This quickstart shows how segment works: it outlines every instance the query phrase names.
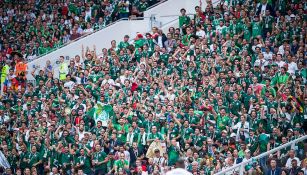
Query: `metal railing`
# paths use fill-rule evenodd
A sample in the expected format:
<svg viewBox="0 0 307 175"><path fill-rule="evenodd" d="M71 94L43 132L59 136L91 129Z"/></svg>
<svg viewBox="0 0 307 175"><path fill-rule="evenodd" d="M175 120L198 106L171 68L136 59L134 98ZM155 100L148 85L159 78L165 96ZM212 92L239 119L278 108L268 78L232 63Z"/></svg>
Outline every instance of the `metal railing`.
<svg viewBox="0 0 307 175"><path fill-rule="evenodd" d="M271 154L276 152L284 148L291 146L292 149L294 149L296 143L301 142L307 139L307 135L306 135L299 138L287 143L273 149L267 152L261 154L257 156L251 158L245 161L235 165L231 167L221 171L215 174L216 175L223 175L227 173L236 170L234 169L239 169L239 175L243 175L245 166L246 165L250 163L254 160L257 160L270 155Z"/></svg>

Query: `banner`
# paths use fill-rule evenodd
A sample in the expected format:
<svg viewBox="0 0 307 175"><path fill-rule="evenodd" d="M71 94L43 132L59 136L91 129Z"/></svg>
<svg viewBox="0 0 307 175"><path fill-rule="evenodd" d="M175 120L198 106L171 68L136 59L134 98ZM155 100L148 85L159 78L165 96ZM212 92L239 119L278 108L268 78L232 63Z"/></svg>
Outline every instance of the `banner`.
<svg viewBox="0 0 307 175"><path fill-rule="evenodd" d="M100 102L97 102L97 105L95 106L94 119L96 124L99 120L100 121L102 122L102 126L105 126L105 128L108 124L108 122L110 118L111 113L113 113L113 107L110 105L106 105Z"/></svg>
<svg viewBox="0 0 307 175"><path fill-rule="evenodd" d="M10 168L10 164L8 162L6 158L2 152L1 150L0 153L0 167L2 167L6 169L6 168Z"/></svg>

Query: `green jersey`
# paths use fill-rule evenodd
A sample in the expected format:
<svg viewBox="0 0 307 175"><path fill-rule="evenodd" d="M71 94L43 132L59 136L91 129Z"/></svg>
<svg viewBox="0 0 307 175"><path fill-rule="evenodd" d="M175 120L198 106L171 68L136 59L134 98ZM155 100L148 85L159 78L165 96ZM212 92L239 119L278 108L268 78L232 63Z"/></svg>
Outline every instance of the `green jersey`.
<svg viewBox="0 0 307 175"><path fill-rule="evenodd" d="M224 116L218 115L217 120L217 127L220 131L225 130L226 130L226 126L231 126L231 121L230 117L226 116Z"/></svg>
<svg viewBox="0 0 307 175"><path fill-rule="evenodd" d="M80 156L77 158L75 163L79 163L81 165L80 169L81 168L85 174L87 174L91 172L91 167L90 158L86 156Z"/></svg>
<svg viewBox="0 0 307 175"><path fill-rule="evenodd" d="M254 37L254 38L262 34L262 30L261 23L259 22L252 22L252 37Z"/></svg>
<svg viewBox="0 0 307 175"><path fill-rule="evenodd" d="M161 133L157 133L153 134L155 133L150 133L148 136L149 141L151 139L155 139L164 140L163 135Z"/></svg>
<svg viewBox="0 0 307 175"><path fill-rule="evenodd" d="M179 16L179 25L180 29L183 25L188 25L190 22L190 17L186 16Z"/></svg>
<svg viewBox="0 0 307 175"><path fill-rule="evenodd" d="M113 165L117 167L116 171L120 170L118 169L122 169L126 166L129 166L129 162L126 160L117 160L113 163L115 164Z"/></svg>
<svg viewBox="0 0 307 175"><path fill-rule="evenodd" d="M269 142L269 136L266 134L263 133L259 135L258 140L260 151L260 153L266 152L267 150L267 146Z"/></svg>
<svg viewBox="0 0 307 175"><path fill-rule="evenodd" d="M169 160L169 166L171 166L175 164L179 157L179 148L175 146L171 145L172 146L168 147L168 151L167 149Z"/></svg>
<svg viewBox="0 0 307 175"><path fill-rule="evenodd" d="M60 155L60 164L63 165L65 164L64 168L67 169L68 169L72 166L71 165L73 158L73 156L69 153L63 153L61 154Z"/></svg>
<svg viewBox="0 0 307 175"><path fill-rule="evenodd" d="M107 171L107 163L101 163L106 159L107 155L105 152L101 151L102 152L96 152L93 154L93 158L94 162L99 163L101 164L97 165L94 165L95 169L98 170L104 170L105 174Z"/></svg>

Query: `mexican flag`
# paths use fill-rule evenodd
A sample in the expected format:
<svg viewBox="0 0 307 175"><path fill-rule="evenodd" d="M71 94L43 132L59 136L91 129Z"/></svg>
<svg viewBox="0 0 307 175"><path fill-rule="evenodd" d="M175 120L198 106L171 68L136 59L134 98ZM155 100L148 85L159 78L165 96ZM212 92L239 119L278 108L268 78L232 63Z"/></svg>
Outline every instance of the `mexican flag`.
<svg viewBox="0 0 307 175"><path fill-rule="evenodd" d="M102 122L102 126L107 126L108 122L110 119L110 117L113 113L113 107L111 105L100 103L102 102L97 102L97 103L94 108L95 108L94 113L94 117L93 115L96 125L98 121L101 121Z"/></svg>

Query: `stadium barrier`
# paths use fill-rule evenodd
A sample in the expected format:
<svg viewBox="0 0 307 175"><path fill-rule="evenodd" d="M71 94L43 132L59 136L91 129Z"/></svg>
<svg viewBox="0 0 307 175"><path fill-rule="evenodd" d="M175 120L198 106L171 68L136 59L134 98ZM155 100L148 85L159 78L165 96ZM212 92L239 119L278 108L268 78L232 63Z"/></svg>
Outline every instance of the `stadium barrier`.
<svg viewBox="0 0 307 175"><path fill-rule="evenodd" d="M49 60L54 67L54 77L58 77L58 68L57 64L60 56L64 56L66 62L67 62L76 55L80 55L81 51L82 45L92 48L95 43L97 50L97 54L100 54L102 48L109 48L113 39L118 43L123 40L124 35L128 35L132 38L135 37L138 32L143 33L150 31L153 24L150 20L153 19L155 20L155 24L161 24L162 31L166 31L170 26L178 27L178 18L179 12L182 7L186 8L188 13L194 13L194 7L200 2L196 0L191 1L189 0L168 0L144 12L143 20L132 20L122 19L115 22L102 29L81 37L76 40L72 41L56 50L53 51L45 55L41 56L34 60L28 62L28 70L27 79L31 81L35 79L30 72L35 68L42 69L45 65L46 61ZM170 14L176 14L178 17L174 16L164 17ZM168 7L172 6L172 8Z"/></svg>
<svg viewBox="0 0 307 175"><path fill-rule="evenodd" d="M292 150L293 149L295 148L295 144L299 142L305 141L307 139L307 135L306 135L299 138L287 143L273 149L267 152L261 154L257 156L251 158L246 161L240 163L228 168L217 173L214 175L223 175L231 173L235 171L239 170L239 175L243 175L245 167L248 164L255 160L258 160L264 157L269 156L269 155L274 153L280 150L289 147L290 145Z"/></svg>

